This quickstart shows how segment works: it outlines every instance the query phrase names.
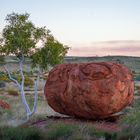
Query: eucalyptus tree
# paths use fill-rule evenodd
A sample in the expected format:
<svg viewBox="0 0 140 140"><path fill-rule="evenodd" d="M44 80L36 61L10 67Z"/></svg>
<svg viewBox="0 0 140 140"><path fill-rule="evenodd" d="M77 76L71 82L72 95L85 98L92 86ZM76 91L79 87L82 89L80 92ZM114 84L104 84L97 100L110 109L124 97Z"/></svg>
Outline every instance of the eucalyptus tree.
<svg viewBox="0 0 140 140"><path fill-rule="evenodd" d="M19 89L21 93L22 101L27 115L27 119L29 119L33 114L36 111L38 94L37 91L38 88L39 74L36 81L35 82L34 100L34 104L33 109L30 109L28 102L27 102L24 90L24 85L25 77L23 71L23 66L26 57L30 58L32 60L33 66L38 66L43 70L47 70L49 66L53 66L57 64L62 63L67 52L69 48L58 41L54 38L52 34L49 33L51 32L44 27L39 28L35 26L29 19L29 15L28 13L22 14L13 13L8 15L7 16L6 18L7 24L3 30L2 34L2 38L0 40L0 54L5 55L13 55L17 57L19 64L21 78L21 82L20 82L13 77L12 76L8 68L5 65L5 70L6 70L8 74L10 79L14 82L15 82ZM38 44L42 44L40 48L37 47Z"/></svg>

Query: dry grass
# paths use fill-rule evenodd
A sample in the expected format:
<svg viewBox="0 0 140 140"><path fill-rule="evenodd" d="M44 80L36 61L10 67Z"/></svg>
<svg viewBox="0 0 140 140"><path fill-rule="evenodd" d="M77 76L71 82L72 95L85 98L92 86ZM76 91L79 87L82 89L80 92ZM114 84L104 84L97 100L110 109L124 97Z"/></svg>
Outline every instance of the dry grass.
<svg viewBox="0 0 140 140"><path fill-rule="evenodd" d="M14 96L18 96L19 95L18 90L14 89L8 89L7 91L8 95Z"/></svg>

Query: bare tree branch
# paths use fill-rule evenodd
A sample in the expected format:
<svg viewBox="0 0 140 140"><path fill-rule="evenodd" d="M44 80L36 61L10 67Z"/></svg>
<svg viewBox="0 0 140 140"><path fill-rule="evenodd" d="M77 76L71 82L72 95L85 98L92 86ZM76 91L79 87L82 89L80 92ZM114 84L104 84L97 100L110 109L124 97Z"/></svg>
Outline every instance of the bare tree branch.
<svg viewBox="0 0 140 140"><path fill-rule="evenodd" d="M20 84L16 79L12 78L11 74L10 73L10 72L6 66L4 66L5 71L7 72L10 79L11 80L16 83L19 89L21 89L21 85Z"/></svg>

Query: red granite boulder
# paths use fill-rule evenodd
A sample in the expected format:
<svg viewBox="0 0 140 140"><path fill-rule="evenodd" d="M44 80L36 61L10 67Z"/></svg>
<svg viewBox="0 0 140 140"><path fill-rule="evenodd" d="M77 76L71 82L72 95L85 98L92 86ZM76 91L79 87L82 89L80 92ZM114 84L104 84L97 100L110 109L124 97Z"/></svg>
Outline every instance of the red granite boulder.
<svg viewBox="0 0 140 140"><path fill-rule="evenodd" d="M118 64L110 62L100 62L96 63L91 63L69 64L63 64L59 65L52 69L49 74L48 79L45 86L45 94L49 105L57 112L68 115L73 116L82 117L88 119L99 119L106 118L117 112L119 112L133 101L134 93L134 81L131 73L128 68L123 65Z"/></svg>

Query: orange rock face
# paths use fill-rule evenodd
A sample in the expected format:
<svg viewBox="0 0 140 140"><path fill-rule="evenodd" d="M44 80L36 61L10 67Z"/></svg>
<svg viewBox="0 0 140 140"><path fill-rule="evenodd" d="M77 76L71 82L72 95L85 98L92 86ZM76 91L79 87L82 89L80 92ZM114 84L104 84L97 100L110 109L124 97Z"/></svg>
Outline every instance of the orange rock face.
<svg viewBox="0 0 140 140"><path fill-rule="evenodd" d="M96 63L91 63L69 64L62 64L55 67L49 74L48 79L45 86L45 94L49 105L56 111L60 113L72 116L81 117L88 119L99 119L106 118L117 112L119 112L133 101L134 91L134 81L131 73L128 68L122 65L110 62L100 62Z"/></svg>

